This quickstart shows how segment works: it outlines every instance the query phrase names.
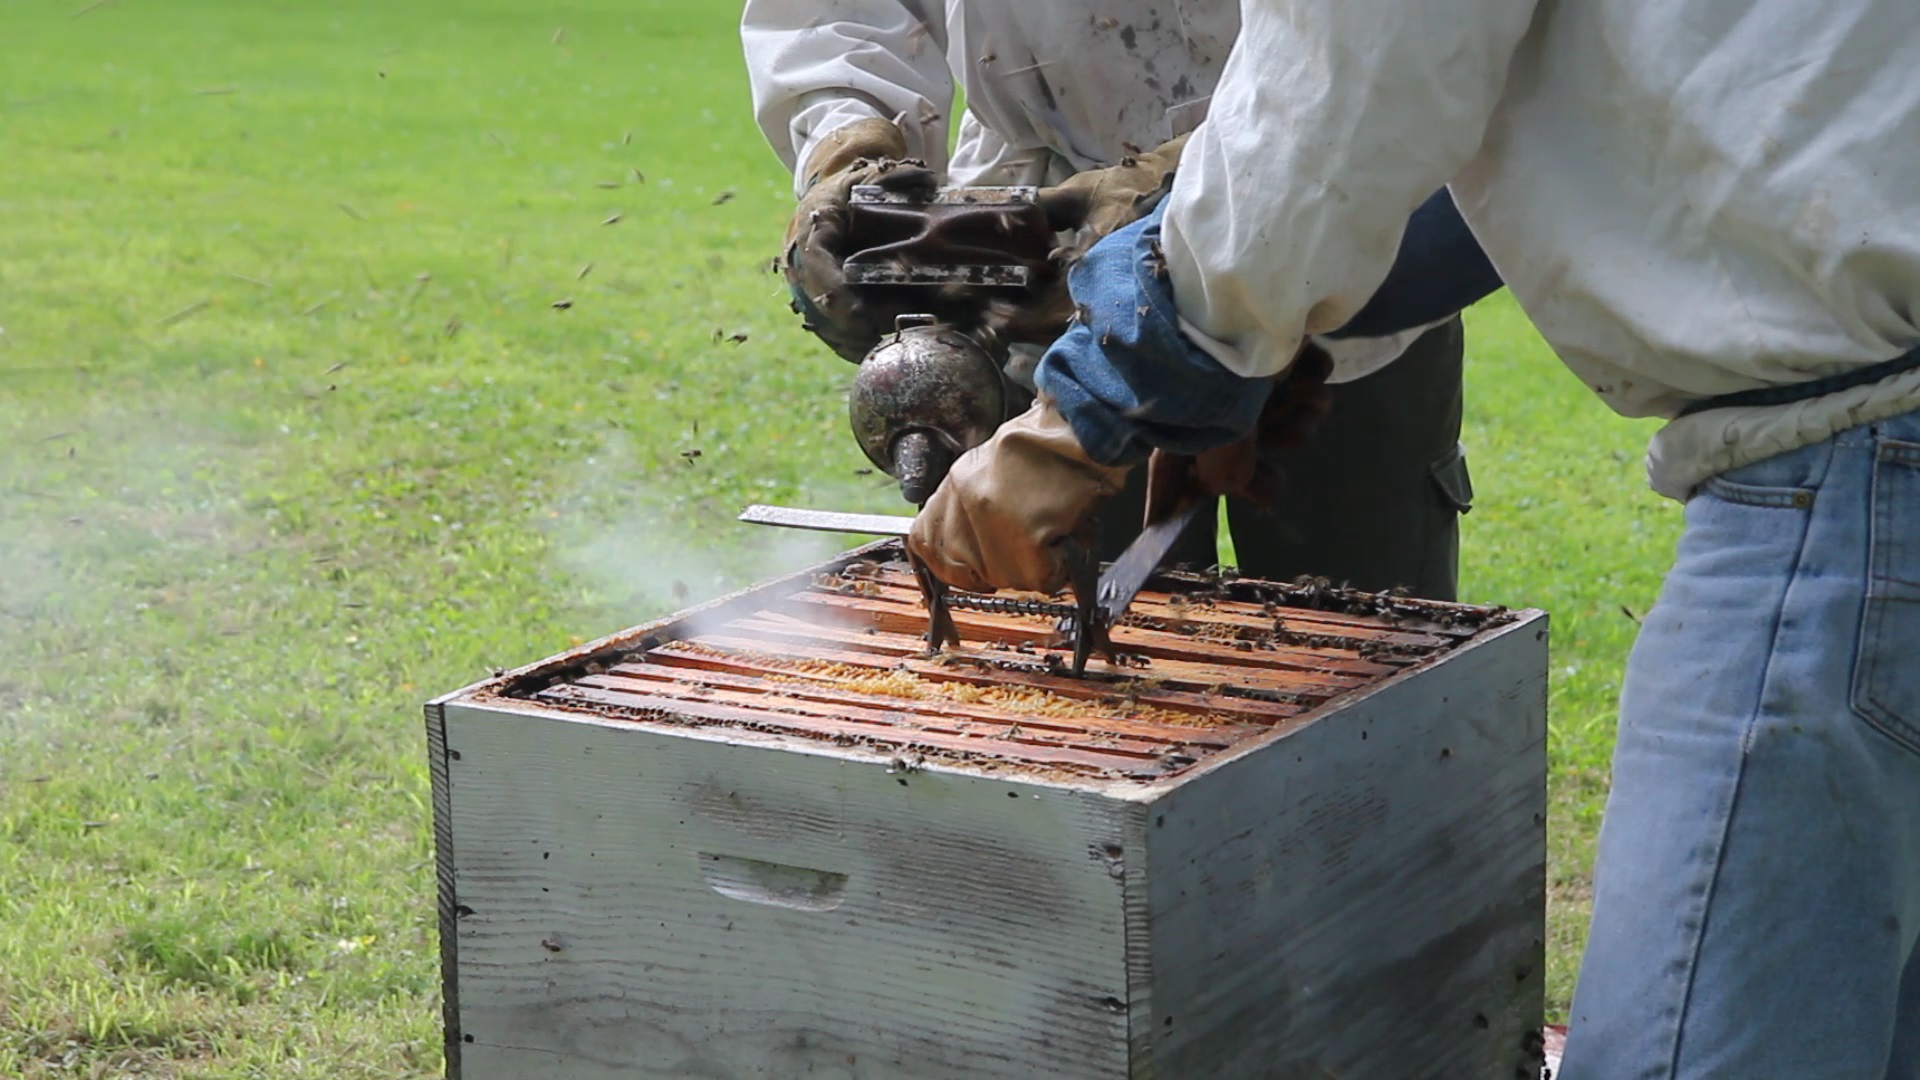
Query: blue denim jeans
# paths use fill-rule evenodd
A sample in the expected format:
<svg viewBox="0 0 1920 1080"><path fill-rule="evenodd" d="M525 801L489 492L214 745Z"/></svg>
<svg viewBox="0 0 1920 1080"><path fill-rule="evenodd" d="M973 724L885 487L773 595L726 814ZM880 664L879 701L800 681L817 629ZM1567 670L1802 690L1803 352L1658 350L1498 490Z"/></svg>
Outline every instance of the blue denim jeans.
<svg viewBox="0 0 1920 1080"><path fill-rule="evenodd" d="M1622 692L1613 784L1600 837L1591 936L1578 983L1560 1080L1909 1080L1920 1078L1920 571L1920 413L1844 432L1821 443L1729 472L1705 484L1690 501L1674 566L1633 650Z"/></svg>

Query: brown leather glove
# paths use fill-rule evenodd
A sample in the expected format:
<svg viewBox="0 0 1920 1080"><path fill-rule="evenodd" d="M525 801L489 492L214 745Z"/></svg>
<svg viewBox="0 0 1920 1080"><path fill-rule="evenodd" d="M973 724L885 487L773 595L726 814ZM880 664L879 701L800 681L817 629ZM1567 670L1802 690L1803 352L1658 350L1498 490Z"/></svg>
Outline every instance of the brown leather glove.
<svg viewBox="0 0 1920 1080"><path fill-rule="evenodd" d="M845 286L842 264L850 252L846 250L850 198L854 186L873 182L906 156L906 138L897 126L890 121L871 117L840 127L823 138L810 154L803 171L808 183L787 231L782 270L792 292L794 310L803 316L809 329L849 362L859 363L888 327L866 326Z"/></svg>
<svg viewBox="0 0 1920 1080"><path fill-rule="evenodd" d="M1082 242L1093 241L1129 224L1151 211L1156 197L1166 192L1189 136L1183 134L1150 151L1126 157L1113 167L1083 171L1058 185L1041 189L1036 198L1055 228L1062 231L1085 229L1089 235Z"/></svg>
<svg viewBox="0 0 1920 1080"><path fill-rule="evenodd" d="M1060 184L1041 189L1036 199L1053 230L1074 233L1074 240L1056 252L1058 269L1036 295L992 314L988 321L1003 340L1045 347L1064 333L1078 308L1068 292L1067 272L1070 262L1099 239L1142 218L1169 189L1188 136L1182 135L1148 152L1129 156L1113 167L1080 172Z"/></svg>
<svg viewBox="0 0 1920 1080"><path fill-rule="evenodd" d="M949 585L981 593L1006 588L1053 594L1065 586L1069 578L1064 541L1082 535L1098 502L1120 491L1131 468L1104 466L1089 459L1063 416L1043 399L1023 414L1003 424L987 442L963 454L915 520L907 541L908 549Z"/></svg>

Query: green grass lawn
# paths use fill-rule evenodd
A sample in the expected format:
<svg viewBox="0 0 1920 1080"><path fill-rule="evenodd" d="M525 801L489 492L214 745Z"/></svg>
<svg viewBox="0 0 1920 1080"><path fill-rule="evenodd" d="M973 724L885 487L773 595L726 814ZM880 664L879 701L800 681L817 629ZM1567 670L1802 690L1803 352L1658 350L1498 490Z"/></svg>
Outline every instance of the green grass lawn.
<svg viewBox="0 0 1920 1080"><path fill-rule="evenodd" d="M788 183L751 123L730 5L704 0L317 0L11 1L0 8L0 461L0 1076L390 1077L438 1074L434 904L422 699L829 552L834 542L732 526L738 505L757 499L898 513L897 497L844 433L845 365L801 335L768 268L790 204ZM1679 516L1644 489L1639 461L1646 428L1614 419L1559 367L1504 297L1471 314L1469 440L1481 498L1465 527L1468 598L1553 612L1552 994L1563 1010L1585 921L1587 863L1605 787L1614 690L1635 623L1652 600Z"/></svg>

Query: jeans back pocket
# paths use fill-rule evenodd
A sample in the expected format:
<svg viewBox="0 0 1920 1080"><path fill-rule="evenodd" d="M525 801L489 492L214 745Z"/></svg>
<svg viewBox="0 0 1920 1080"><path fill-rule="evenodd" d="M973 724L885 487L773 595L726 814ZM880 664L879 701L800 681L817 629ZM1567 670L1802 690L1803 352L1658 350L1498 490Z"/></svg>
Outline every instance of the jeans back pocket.
<svg viewBox="0 0 1920 1080"><path fill-rule="evenodd" d="M1920 443L1882 439L1877 443L1872 488L1868 590L1858 646L1852 696L1854 710L1894 740L1920 754Z"/></svg>

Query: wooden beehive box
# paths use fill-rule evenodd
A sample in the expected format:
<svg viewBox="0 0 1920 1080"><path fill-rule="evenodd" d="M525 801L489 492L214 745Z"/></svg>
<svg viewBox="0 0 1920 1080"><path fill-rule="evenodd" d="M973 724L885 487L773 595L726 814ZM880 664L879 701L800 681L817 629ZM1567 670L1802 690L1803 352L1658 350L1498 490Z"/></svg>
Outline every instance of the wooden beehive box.
<svg viewBox="0 0 1920 1080"><path fill-rule="evenodd" d="M846 1080L1339 1080L1538 1077L1543 998L1546 622L1543 614L1430 604L1258 582L1170 575L1151 584L1114 636L1130 662L1094 661L1084 681L1061 674L1047 613L956 611L966 647L926 658L920 599L892 541L450 694L428 706L440 891L449 1075L460 1080L839 1078Z"/></svg>

